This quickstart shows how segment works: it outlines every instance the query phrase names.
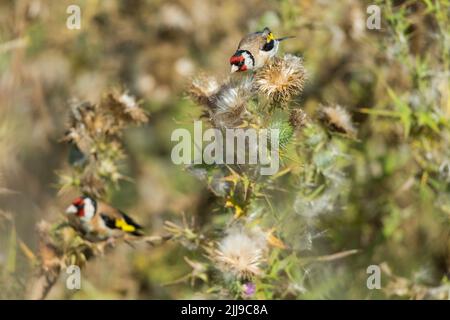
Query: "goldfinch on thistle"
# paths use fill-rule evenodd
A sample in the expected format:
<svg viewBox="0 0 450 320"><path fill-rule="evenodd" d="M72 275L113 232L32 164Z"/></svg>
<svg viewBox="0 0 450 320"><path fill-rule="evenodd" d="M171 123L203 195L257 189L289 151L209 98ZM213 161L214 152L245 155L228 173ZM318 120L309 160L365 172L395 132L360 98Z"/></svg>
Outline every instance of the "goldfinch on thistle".
<svg viewBox="0 0 450 320"><path fill-rule="evenodd" d="M230 58L231 70L232 73L261 68L269 59L275 56L278 50L280 42L293 37L291 36L276 39L269 28L265 27L263 31L261 31L249 34L240 41L237 49L233 56Z"/></svg>
<svg viewBox="0 0 450 320"><path fill-rule="evenodd" d="M82 196L75 199L66 211L70 225L81 234L82 237L91 242L97 242L107 240L112 240L116 238L120 238L128 234L139 236L143 235L141 231L142 227L126 214L119 210L103 202L99 201L87 196Z"/></svg>

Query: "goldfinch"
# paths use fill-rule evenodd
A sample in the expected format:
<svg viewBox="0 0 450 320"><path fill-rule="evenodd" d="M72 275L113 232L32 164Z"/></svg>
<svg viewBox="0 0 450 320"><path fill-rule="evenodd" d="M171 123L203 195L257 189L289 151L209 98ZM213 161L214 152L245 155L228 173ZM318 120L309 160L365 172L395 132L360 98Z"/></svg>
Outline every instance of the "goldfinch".
<svg viewBox="0 0 450 320"><path fill-rule="evenodd" d="M239 43L236 51L230 59L231 69L231 73L245 71L260 68L271 58L275 56L278 50L280 42L293 37L291 36L276 39L269 28L265 27L263 31L261 31L249 34L242 39Z"/></svg>
<svg viewBox="0 0 450 320"><path fill-rule="evenodd" d="M91 242L96 242L120 238L128 234L139 236L144 235L141 231L142 227L126 214L119 210L103 202L99 201L87 196L82 196L75 199L70 206L66 209L66 213L70 225L81 234L82 237Z"/></svg>

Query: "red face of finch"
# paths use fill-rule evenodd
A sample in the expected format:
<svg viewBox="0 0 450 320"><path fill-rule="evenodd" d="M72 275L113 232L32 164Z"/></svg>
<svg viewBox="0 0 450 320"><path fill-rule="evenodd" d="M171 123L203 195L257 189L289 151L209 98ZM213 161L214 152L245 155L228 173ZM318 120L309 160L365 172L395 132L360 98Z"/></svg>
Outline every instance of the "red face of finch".
<svg viewBox="0 0 450 320"><path fill-rule="evenodd" d="M234 72L238 72L247 71L248 69L252 69L254 64L252 55L248 51L244 50L239 50L230 58L231 70L232 74Z"/></svg>

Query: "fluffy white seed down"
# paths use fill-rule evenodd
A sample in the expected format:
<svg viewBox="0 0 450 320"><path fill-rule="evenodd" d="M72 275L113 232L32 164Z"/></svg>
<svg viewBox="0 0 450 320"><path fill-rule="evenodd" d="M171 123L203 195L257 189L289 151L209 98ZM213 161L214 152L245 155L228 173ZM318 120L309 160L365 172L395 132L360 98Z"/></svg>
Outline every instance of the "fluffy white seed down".
<svg viewBox="0 0 450 320"><path fill-rule="evenodd" d="M229 231L228 235L220 241L218 248L215 252L215 260L217 261L219 269L226 273L230 273L234 276L241 279L248 278L261 274L261 264L264 263L267 246L265 234L258 229L250 231L246 231L240 228L236 228Z"/></svg>

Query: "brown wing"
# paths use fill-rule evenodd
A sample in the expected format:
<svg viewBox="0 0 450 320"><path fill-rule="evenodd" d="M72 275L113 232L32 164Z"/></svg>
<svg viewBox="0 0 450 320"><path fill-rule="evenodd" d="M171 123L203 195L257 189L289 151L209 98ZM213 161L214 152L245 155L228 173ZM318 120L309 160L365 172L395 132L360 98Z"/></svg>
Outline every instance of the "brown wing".
<svg viewBox="0 0 450 320"><path fill-rule="evenodd" d="M114 219L119 219L122 217L120 211L113 207L103 202L98 201L97 204L97 211L95 211L99 214L105 214Z"/></svg>
<svg viewBox="0 0 450 320"><path fill-rule="evenodd" d="M266 37L260 32L255 32L257 33L253 33L246 36L240 41L238 46L238 50L247 50L251 52L252 54L256 54L264 45L266 41Z"/></svg>

